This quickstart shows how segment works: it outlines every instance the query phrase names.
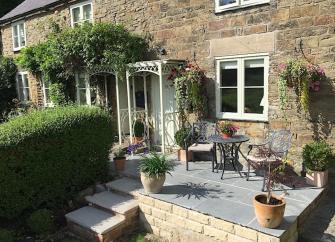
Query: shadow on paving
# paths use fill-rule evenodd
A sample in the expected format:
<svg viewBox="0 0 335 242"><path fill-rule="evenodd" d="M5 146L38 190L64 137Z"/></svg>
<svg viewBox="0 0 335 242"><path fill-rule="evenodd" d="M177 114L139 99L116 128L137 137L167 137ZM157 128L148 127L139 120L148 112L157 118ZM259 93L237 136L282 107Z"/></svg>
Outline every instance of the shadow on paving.
<svg viewBox="0 0 335 242"><path fill-rule="evenodd" d="M303 227L302 233L299 237L299 242L335 242L335 168L330 173L329 190L324 199L320 203L316 210L310 215Z"/></svg>

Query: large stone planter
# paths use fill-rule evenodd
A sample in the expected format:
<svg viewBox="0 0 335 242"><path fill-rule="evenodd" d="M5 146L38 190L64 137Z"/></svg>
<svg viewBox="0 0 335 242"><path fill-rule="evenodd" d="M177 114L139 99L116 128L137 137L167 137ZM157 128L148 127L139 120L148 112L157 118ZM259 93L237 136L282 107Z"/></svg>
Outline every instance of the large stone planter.
<svg viewBox="0 0 335 242"><path fill-rule="evenodd" d="M276 205L273 205L264 203L265 200L266 202L266 195L264 194L259 194L261 195L256 195L253 200L253 203L257 220L259 224L263 227L268 228L277 228L281 223L283 219L285 210L286 203L284 199L284 198L273 195L271 196L274 198L280 201L280 203Z"/></svg>
<svg viewBox="0 0 335 242"><path fill-rule="evenodd" d="M181 149L179 150L178 151L178 160L184 162L186 162L187 161L186 158L186 150ZM189 161L193 160L192 159L192 151L188 151L188 162Z"/></svg>
<svg viewBox="0 0 335 242"><path fill-rule="evenodd" d="M143 186L146 193L159 193L161 190L165 181L166 177L166 175L164 174L152 177L147 176L145 173L141 172L141 181Z"/></svg>
<svg viewBox="0 0 335 242"><path fill-rule="evenodd" d="M308 172L306 175L306 180L307 184L318 187L321 187L319 188L326 186L328 182L328 170L324 171L316 171Z"/></svg>

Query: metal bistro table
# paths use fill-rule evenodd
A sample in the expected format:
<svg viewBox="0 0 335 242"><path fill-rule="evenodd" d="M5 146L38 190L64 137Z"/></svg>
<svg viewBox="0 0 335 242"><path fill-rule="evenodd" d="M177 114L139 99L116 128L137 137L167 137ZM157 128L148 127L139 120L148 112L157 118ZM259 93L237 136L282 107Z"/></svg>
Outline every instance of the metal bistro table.
<svg viewBox="0 0 335 242"><path fill-rule="evenodd" d="M222 168L222 172L221 179L223 179L226 163L228 161L230 161L235 171L238 172L241 177L243 177L241 173L237 168L236 165L238 161L239 157L239 152L243 156L242 152L240 151L240 147L242 143L249 141L251 139L247 136L243 135L235 135L230 138L224 138L220 135L213 135L209 137L208 136L208 141L213 143L218 146L221 154L220 159L220 167L217 163L217 165L216 169Z"/></svg>

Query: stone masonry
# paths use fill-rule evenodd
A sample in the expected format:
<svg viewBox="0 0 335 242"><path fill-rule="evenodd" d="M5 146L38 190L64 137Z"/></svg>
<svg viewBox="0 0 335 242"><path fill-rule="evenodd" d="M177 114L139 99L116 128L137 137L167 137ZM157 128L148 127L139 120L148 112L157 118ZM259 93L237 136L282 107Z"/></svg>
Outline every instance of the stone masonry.
<svg viewBox="0 0 335 242"><path fill-rule="evenodd" d="M232 242L289 242L297 241L298 236L297 223L294 224L279 238L272 236L220 219L194 211L169 203L158 200L145 195L139 195L140 216L140 220L145 229L156 235L173 242L182 241L192 241L213 242L217 241Z"/></svg>
<svg viewBox="0 0 335 242"><path fill-rule="evenodd" d="M289 159L300 170L302 146L315 138L325 138L334 146L335 138L333 130L335 115L333 104L335 100L334 82L335 74L335 0L271 0L269 4L258 5L252 7L216 13L214 9L214 0L93 0L94 22L106 22L124 24L128 29L149 39L152 47L162 46L168 51L166 56L151 56L147 58L163 58L195 60L201 68L205 70L209 79L206 88L209 101L209 118L215 118L215 57L242 54L269 53L270 57L269 98L269 122L238 122L243 131L257 140L263 136L268 129L287 127L294 133L294 140ZM290 103L286 119L280 109L277 89L278 65L292 56L304 56L313 63L318 64L325 69L330 81L323 83L321 92L312 94L310 111L308 115L301 112L294 102ZM49 32L50 22L54 21L63 25L70 25L69 8L65 6L39 15L32 16L26 19L27 33L27 40L29 45L42 41ZM11 27L8 23L2 27L3 48L4 55L13 56L11 40ZM35 89L31 90L34 102L40 103L41 93L37 84Z"/></svg>

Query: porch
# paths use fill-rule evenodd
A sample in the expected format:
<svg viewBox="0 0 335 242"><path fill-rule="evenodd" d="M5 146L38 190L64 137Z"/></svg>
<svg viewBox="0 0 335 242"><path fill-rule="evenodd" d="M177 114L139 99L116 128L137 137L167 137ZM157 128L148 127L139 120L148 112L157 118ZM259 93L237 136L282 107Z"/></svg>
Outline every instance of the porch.
<svg viewBox="0 0 335 242"><path fill-rule="evenodd" d="M190 240L199 241L211 241L215 239L226 241L297 241L299 229L311 211L316 205L324 193L324 189L313 188L306 185L303 179L297 180L295 189L283 185L274 192L279 195L283 194L285 188L287 192L286 199L287 203L283 222L278 229L267 229L259 226L254 213L252 198L257 194L261 193L262 177L252 173L250 181L240 177L232 168L225 172L223 181L220 177L220 173L213 173L210 168L210 162L201 162L191 163L190 170L186 172L185 165L178 162L174 154L168 157L177 164L171 175L167 175L166 181L162 192L158 194L144 194L142 189L138 189L141 212L140 219L145 228L156 234L174 241ZM138 171L139 157L134 156L127 160L123 175L129 177L138 179L139 175ZM243 169L242 174L247 170Z"/></svg>

